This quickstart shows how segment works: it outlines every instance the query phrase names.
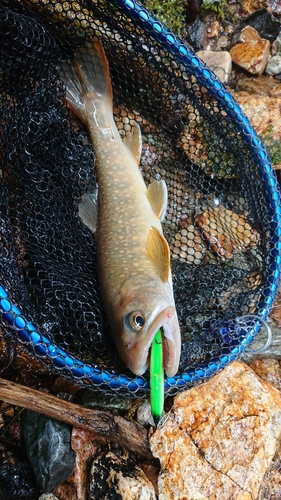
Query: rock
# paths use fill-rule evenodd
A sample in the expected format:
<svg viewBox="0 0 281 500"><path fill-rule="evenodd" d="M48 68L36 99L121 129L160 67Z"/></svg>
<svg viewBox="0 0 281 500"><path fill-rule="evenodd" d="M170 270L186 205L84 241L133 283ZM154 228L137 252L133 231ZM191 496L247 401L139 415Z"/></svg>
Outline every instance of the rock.
<svg viewBox="0 0 281 500"><path fill-rule="evenodd" d="M204 50L206 51L201 51L197 52L197 56L204 61L206 65L210 68L223 83L227 82L231 73L232 67L232 62L230 54L226 51L216 52L208 50Z"/></svg>
<svg viewBox="0 0 281 500"><path fill-rule="evenodd" d="M153 425L154 425L154 422L151 411L151 406L149 400L144 400L140 405L137 410L137 422L146 427Z"/></svg>
<svg viewBox="0 0 281 500"><path fill-rule="evenodd" d="M245 14L252 14L258 10L263 8L264 7L272 14L280 14L281 10L281 5L280 0L242 0L242 9Z"/></svg>
<svg viewBox="0 0 281 500"><path fill-rule="evenodd" d="M272 47L271 52L272 56L276 55L277 54L281 54L281 32L272 44Z"/></svg>
<svg viewBox="0 0 281 500"><path fill-rule="evenodd" d="M235 92L233 95L242 108L243 112L250 118L251 124L259 135L264 134L270 128L273 136L278 140L281 138L280 119L281 121L281 99L277 99L266 96L255 94L251 95L245 92Z"/></svg>
<svg viewBox="0 0 281 500"><path fill-rule="evenodd" d="M100 448L98 443L96 440L96 434L88 430L79 429L74 427L73 426L71 438L71 447L76 453L75 462L73 472L64 483L63 483L53 492L61 500L82 500L87 499L90 471L91 465Z"/></svg>
<svg viewBox="0 0 281 500"><path fill-rule="evenodd" d="M95 456L99 453L102 446L107 446L108 442L103 438L100 435L97 442L97 436L94 432L73 427L71 435L71 448L76 452L75 461L72 474L52 492L61 500L84 500L88 499L88 493L90 477L90 469Z"/></svg>
<svg viewBox="0 0 281 500"><path fill-rule="evenodd" d="M208 38L214 38L218 37L219 34L223 29L219 22L216 19L212 24L208 30Z"/></svg>
<svg viewBox="0 0 281 500"><path fill-rule="evenodd" d="M250 363L250 366L255 372L258 375L263 379L270 383L270 384L281 392L281 361L274 359L256 359Z"/></svg>
<svg viewBox="0 0 281 500"><path fill-rule="evenodd" d="M99 391L95 391L86 389L82 389L75 395L74 402L77 404L79 404L88 408L98 408L108 410L113 410L115 409L127 411L132 407L132 399L117 394L113 395L108 395L103 393Z"/></svg>
<svg viewBox="0 0 281 500"><path fill-rule="evenodd" d="M281 54L277 54L270 59L269 60L265 70L265 73L271 76L273 76L281 74Z"/></svg>
<svg viewBox="0 0 281 500"><path fill-rule="evenodd" d="M236 45L230 50L230 54L234 63L241 67L245 69L249 72L253 74L261 74L264 70L267 64L269 55L270 45L270 41L263 39L259 40L255 40L248 42L240 43Z"/></svg>
<svg viewBox="0 0 281 500"><path fill-rule="evenodd" d="M247 14L251 14L255 12L264 7L267 7L268 1L269 0L242 0L242 8L243 12Z"/></svg>
<svg viewBox="0 0 281 500"><path fill-rule="evenodd" d="M216 48L219 50L223 50L229 48L230 44L230 41L228 37L224 35L223 35L219 37L217 41Z"/></svg>
<svg viewBox="0 0 281 500"><path fill-rule="evenodd" d="M260 35L259 34L256 29L250 26L246 26L241 32L241 33L238 40L240 42L247 42L256 40L257 41L261 39Z"/></svg>
<svg viewBox="0 0 281 500"><path fill-rule="evenodd" d="M72 473L75 460L75 453L70 447L71 430L70 425L63 423L28 410L23 413L22 419L24 439L28 457L32 466L38 485L43 493L50 493L58 486Z"/></svg>
<svg viewBox="0 0 281 500"><path fill-rule="evenodd" d="M208 382L175 396L174 404L163 426L157 429L150 439L151 449L155 457L160 458L161 468L158 482L159 500L203 500L207 499L234 500L253 500L257 497L263 478L274 456L281 433L281 397L278 391L265 381L261 379L246 364L235 361Z"/></svg>
<svg viewBox="0 0 281 500"><path fill-rule="evenodd" d="M201 50L206 48L207 42L207 34L204 22L200 20L195 20L188 28L187 38L187 42L193 47L195 51Z"/></svg>
<svg viewBox="0 0 281 500"><path fill-rule="evenodd" d="M262 484L258 498L262 500L280 500L281 482L281 473L273 466L269 468L264 477L263 484Z"/></svg>
<svg viewBox="0 0 281 500"><path fill-rule="evenodd" d="M281 12L281 5L280 0L268 0L268 9L274 14L280 14Z"/></svg>
<svg viewBox="0 0 281 500"><path fill-rule="evenodd" d="M38 500L59 500L58 497L54 496L56 495L50 494L44 494L40 496Z"/></svg>
<svg viewBox="0 0 281 500"><path fill-rule="evenodd" d="M152 484L148 479L143 470L132 461L109 452L100 456L94 460L91 470L91 476L89 500L95 500L99 499L108 500L114 499L123 500L156 500L155 491Z"/></svg>
<svg viewBox="0 0 281 500"><path fill-rule="evenodd" d="M240 75L239 79L237 82L237 87L239 91L243 91L249 94L258 94L267 96L271 96L272 94L279 85L278 81L274 78L269 78L268 76L262 75L255 77L243 74L244 75ZM276 94L274 97L278 97Z"/></svg>
<svg viewBox="0 0 281 500"><path fill-rule="evenodd" d="M11 437L6 431L5 436L7 439L1 439L0 450L0 496L1 500L38 500L39 488L37 484L32 470L24 451L20 446L10 444ZM8 426L4 427L4 432L8 429ZM3 434L3 425L1 425L1 431Z"/></svg>
<svg viewBox="0 0 281 500"><path fill-rule="evenodd" d="M281 130L280 126L281 120L281 98L276 98L260 95L250 95L244 92L235 92L234 96L244 112L248 117L253 127L259 135L265 146L271 159L273 166L276 170L281 168Z"/></svg>
<svg viewBox="0 0 281 500"><path fill-rule="evenodd" d="M278 84L280 85L276 85L272 90L271 89L270 96L275 98L280 97L281 97L281 84Z"/></svg>
<svg viewBox="0 0 281 500"><path fill-rule="evenodd" d="M245 20L244 24L254 27L257 30L261 37L273 42L277 37L281 28L281 24L279 20L274 16L265 8L261 8L252 14Z"/></svg>

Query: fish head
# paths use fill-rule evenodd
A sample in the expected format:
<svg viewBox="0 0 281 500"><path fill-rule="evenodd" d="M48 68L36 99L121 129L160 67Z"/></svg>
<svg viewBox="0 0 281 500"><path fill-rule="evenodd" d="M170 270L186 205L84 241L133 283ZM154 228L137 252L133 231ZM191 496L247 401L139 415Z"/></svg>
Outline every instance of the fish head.
<svg viewBox="0 0 281 500"><path fill-rule="evenodd" d="M172 288L170 282L164 283L159 279L141 275L136 275L127 280L118 292L112 308L112 334L121 358L135 375L143 375L150 364L150 348L153 340L158 330L162 329L163 347L163 363L167 376L171 377L177 373L180 359L181 343L180 329L174 302Z"/></svg>

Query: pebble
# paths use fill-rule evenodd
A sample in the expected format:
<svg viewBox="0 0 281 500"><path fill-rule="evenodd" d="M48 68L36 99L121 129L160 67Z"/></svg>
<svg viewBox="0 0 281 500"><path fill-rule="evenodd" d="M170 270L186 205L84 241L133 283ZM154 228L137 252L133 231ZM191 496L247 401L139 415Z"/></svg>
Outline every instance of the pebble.
<svg viewBox="0 0 281 500"><path fill-rule="evenodd" d="M137 410L137 419L138 423L144 426L149 426L154 425L154 422L153 417L151 411L151 406L149 400L146 400L142 403L141 403Z"/></svg>
<svg viewBox="0 0 281 500"><path fill-rule="evenodd" d="M264 38L260 40L253 40L248 42L240 43L236 45L230 50L230 54L234 63L246 70L252 74L262 74L267 64L269 55L270 47L270 42Z"/></svg>
<svg viewBox="0 0 281 500"><path fill-rule="evenodd" d="M270 95L270 96L275 98L279 97L280 99L281 95L281 84L278 85L271 90Z"/></svg>
<svg viewBox="0 0 281 500"><path fill-rule="evenodd" d="M38 500L59 500L58 497L54 496L56 495L50 494L44 494L40 496Z"/></svg>
<svg viewBox="0 0 281 500"><path fill-rule="evenodd" d="M255 94L251 95L244 92L236 92L234 96L244 112L248 117L253 127L259 135L270 154L274 169L281 169L281 163L280 158L281 150L280 146L281 132L280 124L281 122L281 97L272 97Z"/></svg>
<svg viewBox="0 0 281 500"><path fill-rule="evenodd" d="M272 56L278 54L278 53L281 54L281 32L278 37L275 40L272 45L272 49L271 50Z"/></svg>
<svg viewBox="0 0 281 500"><path fill-rule="evenodd" d="M281 392L281 364L280 360L276 359L268 358L269 359L256 359L250 363L250 366L255 372L258 375L263 379L270 383L270 384Z"/></svg>
<svg viewBox="0 0 281 500"><path fill-rule="evenodd" d="M281 54L277 54L271 58L268 63L265 70L265 73L271 76L273 76L281 74Z"/></svg>
<svg viewBox="0 0 281 500"><path fill-rule="evenodd" d="M276 39L279 33L281 28L281 24L279 20L273 15L264 7L258 10L257 10L252 14L245 20L245 24L254 27L259 33L261 37L266 39L272 42Z"/></svg>
<svg viewBox="0 0 281 500"><path fill-rule="evenodd" d="M240 42L247 42L256 40L257 41L261 39L261 38L257 30L254 28L250 26L246 26L241 32L241 33L238 40Z"/></svg>
<svg viewBox="0 0 281 500"><path fill-rule="evenodd" d="M242 74L237 83L237 90L245 92L249 94L257 94L261 95L270 96L274 93L275 89L279 85L278 81L274 78L270 78L264 75L261 75L257 78L250 75Z"/></svg>
<svg viewBox="0 0 281 500"><path fill-rule="evenodd" d="M220 80L224 83L228 82L231 73L232 67L232 60L229 52L225 51L217 51L219 52L209 50L206 50L197 52L197 56L209 67Z"/></svg>
<svg viewBox="0 0 281 500"><path fill-rule="evenodd" d="M194 49L196 51L203 49L205 49L207 44L207 34L204 22L200 20L196 20L188 27L187 41Z"/></svg>
<svg viewBox="0 0 281 500"><path fill-rule="evenodd" d="M266 6L267 2L267 0L242 0L242 9L245 14L251 14L262 8Z"/></svg>
<svg viewBox="0 0 281 500"><path fill-rule="evenodd" d="M111 452L101 455L94 460L91 470L91 479L89 492L89 500L105 499L132 500L156 500L155 489L141 468L136 465L133 461L128 458L118 456Z"/></svg>
<svg viewBox="0 0 281 500"><path fill-rule="evenodd" d="M275 388L255 374L253 370L243 363L235 361L212 379L202 385L181 393L175 397L174 404L165 422L150 438L150 443L153 454L160 460L161 468L158 482L159 500L201 500L205 499L214 500L251 500L257 498L264 475L271 463L276 451L281 432L281 396Z"/></svg>
<svg viewBox="0 0 281 500"><path fill-rule="evenodd" d="M228 37L224 35L222 35L218 38L217 42L216 47L218 50L222 50L227 49L229 48L230 42Z"/></svg>
<svg viewBox="0 0 281 500"><path fill-rule="evenodd" d="M23 413L22 419L24 440L29 460L32 466L36 480L40 488L42 493L49 493L53 491L72 473L75 461L75 453L71 448L70 444L71 440L71 427L65 423L52 419L28 410Z"/></svg>
<svg viewBox="0 0 281 500"><path fill-rule="evenodd" d="M75 403L84 406L88 408L96 408L108 410L112 410L117 409L127 411L132 407L132 399L121 396L117 394L111 395L105 394L99 391L95 391L86 389L82 389L77 392L74 401Z"/></svg>

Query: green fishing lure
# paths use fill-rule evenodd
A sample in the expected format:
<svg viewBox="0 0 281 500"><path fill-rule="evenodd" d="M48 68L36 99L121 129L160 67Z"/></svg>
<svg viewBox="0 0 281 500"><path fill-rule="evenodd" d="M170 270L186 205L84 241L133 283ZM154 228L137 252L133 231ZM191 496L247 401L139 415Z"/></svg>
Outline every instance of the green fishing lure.
<svg viewBox="0 0 281 500"><path fill-rule="evenodd" d="M150 398L151 410L156 426L161 418L163 412L164 402L164 378L163 355L163 347L162 334L160 328L156 334L152 343L151 349L150 370Z"/></svg>

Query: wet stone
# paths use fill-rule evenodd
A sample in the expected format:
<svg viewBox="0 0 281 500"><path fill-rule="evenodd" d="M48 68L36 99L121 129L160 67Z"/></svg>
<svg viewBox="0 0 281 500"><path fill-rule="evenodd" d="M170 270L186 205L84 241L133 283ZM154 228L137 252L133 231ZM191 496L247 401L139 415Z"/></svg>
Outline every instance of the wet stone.
<svg viewBox="0 0 281 500"><path fill-rule="evenodd" d="M245 364L235 361L208 382L176 396L172 408L163 424L150 438L150 445L154 456L160 459L161 469L158 481L159 500L193 500L197 499L222 500L256 500L265 473L271 464L279 443L281 432L281 397L279 392L267 382L256 375L254 371Z"/></svg>
<svg viewBox="0 0 281 500"><path fill-rule="evenodd" d="M24 454L22 449L18 446L14 446L10 444L1 443L0 452L0 496L1 500L38 500L39 489L29 462Z"/></svg>
<svg viewBox="0 0 281 500"><path fill-rule="evenodd" d="M227 82L231 73L232 65L232 60L229 52L225 51L215 52L217 51L204 50L206 51L198 51L197 56L205 62L205 63L223 83Z"/></svg>
<svg viewBox="0 0 281 500"><path fill-rule="evenodd" d="M271 76L275 76L281 74L281 54L277 54L271 58L268 63L265 70L265 73Z"/></svg>
<svg viewBox="0 0 281 500"><path fill-rule="evenodd" d="M261 37L266 39L272 42L276 39L281 29L281 25L280 21L265 8L263 8L258 10L252 14L245 20L245 24L253 27L257 30Z"/></svg>
<svg viewBox="0 0 281 500"><path fill-rule="evenodd" d="M200 50L205 49L207 40L207 34L206 30L205 25L202 21L198 20L196 20L189 26L188 31L187 38L187 42L193 47L195 51L199 51Z"/></svg>
<svg viewBox="0 0 281 500"><path fill-rule="evenodd" d="M241 3L243 12L248 15L253 13L267 6L268 2L268 0L242 0L242 2Z"/></svg>
<svg viewBox="0 0 281 500"><path fill-rule="evenodd" d="M231 56L233 62L247 71L252 74L259 74L263 73L268 61L270 46L270 41L263 39L236 44L230 51Z"/></svg>
<svg viewBox="0 0 281 500"><path fill-rule="evenodd" d="M251 77L253 76L247 75L241 75L237 83L237 90L246 92L248 94L258 94L267 96L271 96L275 91L275 89L278 85L278 81L273 78L269 78L263 74L256 78Z"/></svg>
<svg viewBox="0 0 281 500"><path fill-rule="evenodd" d="M155 491L153 486L141 468L136 465L133 461L128 458L120 457L111 452L99 456L94 461L91 470L91 476L89 500L95 500L99 499L108 500L156 500Z"/></svg>
<svg viewBox="0 0 281 500"><path fill-rule="evenodd" d="M28 457L33 469L37 482L40 487L42 493L50 493L57 487L66 480L68 476L72 473L75 461L75 453L71 448L71 427L64 423L44 416L28 410L24 412L22 418L24 439Z"/></svg>
<svg viewBox="0 0 281 500"><path fill-rule="evenodd" d="M88 408L98 408L102 409L109 410L117 409L126 411L130 409L132 405L132 399L117 395L110 395L104 394L99 391L93 391L86 389L82 389L75 395L75 403L84 406Z"/></svg>
<svg viewBox="0 0 281 500"><path fill-rule="evenodd" d="M280 126L281 120L281 97L271 97L255 94L257 95L250 95L245 92L236 92L234 96L244 112L248 117L253 127L259 135L265 146L272 162L274 169L277 170L281 168L281 146L280 148L281 130Z"/></svg>
<svg viewBox="0 0 281 500"><path fill-rule="evenodd" d="M257 30L254 28L250 26L246 26L241 32L241 33L238 40L240 42L247 42L255 40L260 40L261 38Z"/></svg>
<svg viewBox="0 0 281 500"><path fill-rule="evenodd" d="M38 500L59 500L58 497L54 496L56 495L50 494L44 494L40 496Z"/></svg>

